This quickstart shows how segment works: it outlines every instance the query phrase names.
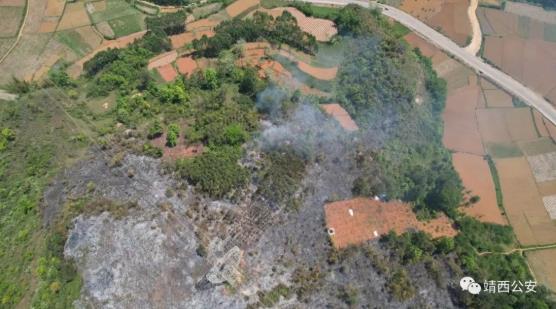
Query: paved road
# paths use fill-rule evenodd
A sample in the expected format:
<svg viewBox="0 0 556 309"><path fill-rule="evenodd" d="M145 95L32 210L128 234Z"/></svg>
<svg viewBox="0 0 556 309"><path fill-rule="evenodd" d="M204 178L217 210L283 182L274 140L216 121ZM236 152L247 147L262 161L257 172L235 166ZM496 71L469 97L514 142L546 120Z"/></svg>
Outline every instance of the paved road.
<svg viewBox="0 0 556 309"><path fill-rule="evenodd" d="M556 124L556 108L554 107L540 95L525 86L508 75L483 61L481 58L475 56L456 44L450 39L425 24L412 16L400 10L386 5L373 3L372 5L381 9L383 14L399 22L419 35L429 42L453 56L466 65L474 69L477 73L493 82L513 95L519 98L537 110L554 124ZM366 7L371 7L370 3L366 1L356 0L300 0L302 1L317 4L337 5L341 6L349 4L357 4Z"/></svg>

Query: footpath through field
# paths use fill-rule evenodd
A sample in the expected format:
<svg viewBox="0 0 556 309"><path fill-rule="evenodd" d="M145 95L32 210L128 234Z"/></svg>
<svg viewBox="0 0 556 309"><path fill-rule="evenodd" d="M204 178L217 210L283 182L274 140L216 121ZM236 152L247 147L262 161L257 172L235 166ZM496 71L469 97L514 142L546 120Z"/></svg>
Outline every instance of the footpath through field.
<svg viewBox="0 0 556 309"><path fill-rule="evenodd" d="M495 68L478 57L459 46L450 39L412 16L396 8L382 4L356 0L300 0L308 3L343 6L350 4L356 4L367 8L372 6L381 9L383 14L397 21L436 46L452 55L464 64L474 69L480 75L490 80L505 90L528 104L537 110L551 122L556 125L556 109L546 100L540 95L528 88L505 73Z"/></svg>

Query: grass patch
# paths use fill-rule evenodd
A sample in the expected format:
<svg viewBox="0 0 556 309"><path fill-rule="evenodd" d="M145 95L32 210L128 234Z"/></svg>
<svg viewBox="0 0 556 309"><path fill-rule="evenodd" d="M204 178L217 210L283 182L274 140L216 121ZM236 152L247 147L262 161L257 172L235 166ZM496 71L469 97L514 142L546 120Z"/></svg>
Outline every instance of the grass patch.
<svg viewBox="0 0 556 309"><path fill-rule="evenodd" d="M145 29L144 18L141 14L134 14L119 18L108 21L109 25L113 30L116 37L120 37L144 30Z"/></svg>
<svg viewBox="0 0 556 309"><path fill-rule="evenodd" d="M492 158L492 157L487 155L486 157L493 180L494 183L497 202L498 207L502 210L504 210L503 203L503 195L501 190L501 186L499 176L494 162Z"/></svg>
<svg viewBox="0 0 556 309"><path fill-rule="evenodd" d="M92 22L95 24L104 21L108 21L116 19L130 15L143 15L128 2L121 0L106 0L106 10L92 13L91 16Z"/></svg>
<svg viewBox="0 0 556 309"><path fill-rule="evenodd" d="M310 65L324 67L339 66L343 60L343 55L345 48L345 43L344 45L340 38L339 40L333 43L318 43L318 51Z"/></svg>
<svg viewBox="0 0 556 309"><path fill-rule="evenodd" d="M552 42L556 42L556 24L552 24L546 23L544 25L544 40L547 41Z"/></svg>
<svg viewBox="0 0 556 309"><path fill-rule="evenodd" d="M92 50L91 46L86 43L78 32L74 30L68 30L66 31L55 32L57 33L55 35L57 40L68 47L79 56L82 57Z"/></svg>
<svg viewBox="0 0 556 309"><path fill-rule="evenodd" d="M523 155L522 151L517 146L512 143L487 143L486 147L488 152L492 157L497 158L503 158L518 157Z"/></svg>
<svg viewBox="0 0 556 309"><path fill-rule="evenodd" d="M66 240L54 239L56 232L42 226L39 205L46 185L59 170L75 161L84 151L87 144L72 138L81 132L74 130L73 124L59 107L56 90L46 89L30 95L25 95L15 104L0 104L0 124L15 131L15 138L0 155L0 232L0 307L6 308L15 307L24 296L33 299L33 308L66 308L78 294L80 283L71 269L71 265L65 264L59 246L50 245L62 243Z"/></svg>

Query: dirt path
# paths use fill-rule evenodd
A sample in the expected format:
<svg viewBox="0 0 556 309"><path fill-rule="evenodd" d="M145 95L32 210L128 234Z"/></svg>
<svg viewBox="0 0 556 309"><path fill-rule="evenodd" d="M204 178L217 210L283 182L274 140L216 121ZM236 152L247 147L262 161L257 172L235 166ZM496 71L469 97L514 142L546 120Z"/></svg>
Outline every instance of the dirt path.
<svg viewBox="0 0 556 309"><path fill-rule="evenodd" d="M556 248L556 244L550 244L548 245L534 246L530 247L520 248L514 248L508 251L500 252L484 251L486 252L477 252L478 255L481 256L493 254L497 254L508 255L513 253L518 252L523 255L523 252L535 250L542 250L547 249Z"/></svg>
<svg viewBox="0 0 556 309"><path fill-rule="evenodd" d="M23 32L23 29L27 20L30 5L29 4L29 0L27 0L26 3L26 8L25 15L20 27L16 40L14 43L2 57L0 60L0 64L4 63L3 62L16 46L19 42Z"/></svg>
<svg viewBox="0 0 556 309"><path fill-rule="evenodd" d="M476 12L478 5L478 0L470 0L470 4L467 11L468 17L472 27L472 37L471 41L468 46L465 47L465 50L475 55L478 53L481 47L482 39L482 35L481 31L480 24L477 17Z"/></svg>

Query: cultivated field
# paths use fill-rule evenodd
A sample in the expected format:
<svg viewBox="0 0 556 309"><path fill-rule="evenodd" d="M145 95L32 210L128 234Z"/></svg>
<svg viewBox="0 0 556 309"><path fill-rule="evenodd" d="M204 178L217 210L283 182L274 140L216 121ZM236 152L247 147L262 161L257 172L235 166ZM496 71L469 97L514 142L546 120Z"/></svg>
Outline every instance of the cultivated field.
<svg viewBox="0 0 556 309"><path fill-rule="evenodd" d="M450 0L448 1L443 1L441 7L440 12L425 20L425 22L434 28L440 28L442 32L461 46L463 46L467 44L468 39L472 34L471 24L468 18L467 11L469 4L467 0Z"/></svg>
<svg viewBox="0 0 556 309"><path fill-rule="evenodd" d="M513 77L542 94L552 103L556 105L556 44L552 38L553 34L556 34L556 25L543 22L541 17L537 21L533 13L528 16L522 16L494 9L480 8L479 16L485 37L484 57L491 62Z"/></svg>
<svg viewBox="0 0 556 309"><path fill-rule="evenodd" d="M496 159L495 161L500 179L506 213L519 241L523 245L547 244L556 242L556 225L550 218L539 193L532 173L527 160L524 157Z"/></svg>
<svg viewBox="0 0 556 309"><path fill-rule="evenodd" d="M458 89L448 96L445 110L443 114L444 124L444 129L443 142L446 147L451 150L480 155L484 155L484 151L478 125L475 116L475 110L477 107L479 92L478 86L466 86Z"/></svg>
<svg viewBox="0 0 556 309"><path fill-rule="evenodd" d="M64 13L60 21L58 26L58 30L65 30L84 26L92 24L85 9L84 3L80 2L76 2L74 3L68 3L65 8Z"/></svg>
<svg viewBox="0 0 556 309"><path fill-rule="evenodd" d="M481 109L477 110L477 118L483 142L488 143L500 143L532 140L539 137L537 133L530 109L527 106L523 108L497 108Z"/></svg>
<svg viewBox="0 0 556 309"><path fill-rule="evenodd" d="M11 37L16 35L19 29L19 27L23 18L24 11L24 7L12 6L0 6L0 37Z"/></svg>
<svg viewBox="0 0 556 309"><path fill-rule="evenodd" d="M288 11L292 16L294 16L299 26L303 31L313 35L318 41L325 42L329 41L333 36L337 34L337 30L334 23L330 20L310 17L305 16L302 12L295 8L290 7L284 8L278 7L280 8L274 8L269 10L265 9L259 9L259 11L265 12L272 16L276 18L277 17L283 14L284 11Z"/></svg>
<svg viewBox="0 0 556 309"><path fill-rule="evenodd" d="M512 98L510 95L503 91L498 89L491 90L487 89L483 89L483 94L485 97L486 102L488 102L488 107L513 107Z"/></svg>
<svg viewBox="0 0 556 309"><path fill-rule="evenodd" d="M487 161L481 156L463 153L454 153L452 156L453 163L456 170L459 174L466 189L470 190L472 195L478 195L480 198L479 202L463 208L465 213L482 221L499 224L507 224L506 220L502 215L497 203L495 188L492 176Z"/></svg>
<svg viewBox="0 0 556 309"><path fill-rule="evenodd" d="M173 81L178 75L177 71L176 70L173 66L172 64L168 64L161 66L156 68L156 69L163 80L167 82Z"/></svg>
<svg viewBox="0 0 556 309"><path fill-rule="evenodd" d="M303 72L317 79L322 80L333 80L336 76L338 69L337 67L329 68L323 68L312 66L304 62L298 60L297 65L298 63L298 68Z"/></svg>
<svg viewBox="0 0 556 309"><path fill-rule="evenodd" d="M234 2L225 9L225 11L229 16L233 18L242 14L250 10L259 6L260 2L259 0L239 0Z"/></svg>
<svg viewBox="0 0 556 309"><path fill-rule="evenodd" d="M526 254L527 260L528 260L536 279L539 283L545 285L554 292L556 292L556 249L547 249L543 250L528 251Z"/></svg>
<svg viewBox="0 0 556 309"><path fill-rule="evenodd" d="M176 61L178 55L176 51L174 50L167 52L156 56L149 60L147 67L149 70L165 65L170 64Z"/></svg>
<svg viewBox="0 0 556 309"><path fill-rule="evenodd" d="M176 60L176 64L179 73L186 76L190 76L198 67L198 66L195 60L190 57L183 57Z"/></svg>

